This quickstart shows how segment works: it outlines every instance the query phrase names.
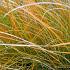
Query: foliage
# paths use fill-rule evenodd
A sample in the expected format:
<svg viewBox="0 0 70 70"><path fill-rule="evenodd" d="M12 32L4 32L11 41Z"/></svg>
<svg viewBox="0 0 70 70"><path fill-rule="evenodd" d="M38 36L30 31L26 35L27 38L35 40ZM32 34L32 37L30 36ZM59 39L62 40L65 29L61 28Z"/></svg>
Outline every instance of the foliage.
<svg viewBox="0 0 70 70"><path fill-rule="evenodd" d="M70 64L70 4L70 0L3 0L1 1L0 2L0 70L56 70L60 68L60 67L63 68L68 67Z"/></svg>

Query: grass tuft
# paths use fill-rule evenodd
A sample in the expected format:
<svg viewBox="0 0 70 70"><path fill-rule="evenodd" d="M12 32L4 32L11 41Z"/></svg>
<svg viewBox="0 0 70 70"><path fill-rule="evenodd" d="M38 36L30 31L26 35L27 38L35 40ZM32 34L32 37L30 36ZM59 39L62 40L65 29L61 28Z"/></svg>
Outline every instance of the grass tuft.
<svg viewBox="0 0 70 70"><path fill-rule="evenodd" d="M69 69L70 65L70 4L69 6L70 0L36 0L3 0L1 1L0 2L0 70L59 70L60 68L63 69Z"/></svg>

